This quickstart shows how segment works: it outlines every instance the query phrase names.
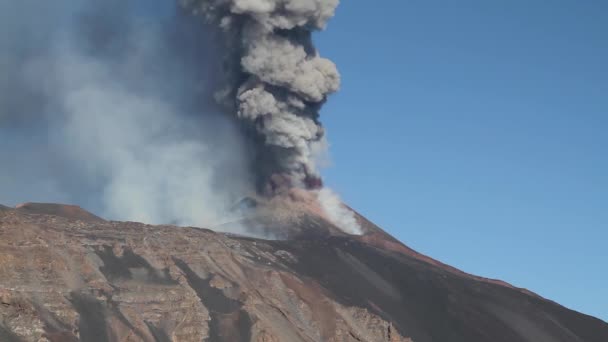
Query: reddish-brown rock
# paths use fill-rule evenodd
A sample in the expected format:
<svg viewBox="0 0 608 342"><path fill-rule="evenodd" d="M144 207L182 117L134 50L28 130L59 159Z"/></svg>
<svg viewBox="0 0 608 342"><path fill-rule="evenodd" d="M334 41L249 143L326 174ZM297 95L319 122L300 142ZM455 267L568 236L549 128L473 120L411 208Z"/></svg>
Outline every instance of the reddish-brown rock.
<svg viewBox="0 0 608 342"><path fill-rule="evenodd" d="M608 342L608 323L567 309L528 292L501 282L474 277L414 252L362 218L366 235L356 237L335 233L335 228L318 216L293 222L294 239L270 241L217 233L208 230L105 221L76 207L40 205L27 205L17 209L0 209L0 341L84 341L88 342L107 341L306 341L525 342Z"/></svg>

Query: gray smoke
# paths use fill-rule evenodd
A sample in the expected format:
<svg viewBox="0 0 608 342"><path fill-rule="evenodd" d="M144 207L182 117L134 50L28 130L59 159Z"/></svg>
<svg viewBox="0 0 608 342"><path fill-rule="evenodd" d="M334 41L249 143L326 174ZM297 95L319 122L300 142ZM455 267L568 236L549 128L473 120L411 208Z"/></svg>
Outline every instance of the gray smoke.
<svg viewBox="0 0 608 342"><path fill-rule="evenodd" d="M323 28L334 12L339 0L180 0L178 7L170 0L63 0L51 3L34 0L0 2L0 76L0 161L0 202L43 201L76 203L112 219L208 226L231 220L231 208L240 198L256 192L274 197L297 187L317 193L328 216L347 231L357 231L355 218L329 190L319 191L322 185L315 163L316 153L325 147L324 130L319 121L319 110L329 94L338 90L340 79L334 63L319 56L312 43L311 31Z"/></svg>
<svg viewBox="0 0 608 342"><path fill-rule="evenodd" d="M314 162L316 145L323 144L324 131L319 121L319 109L329 94L338 90L340 83L340 77L333 62L319 56L312 43L311 32L317 29L322 29L333 15L339 0L182 0L181 4L195 13L199 13L222 30L229 47L226 58L228 69L227 89L221 94L221 100L258 135L257 162L265 166L259 169L258 180L267 192L281 192L286 187L318 188L321 184Z"/></svg>
<svg viewBox="0 0 608 342"><path fill-rule="evenodd" d="M284 192L294 187L308 189L317 193L318 201L328 217L338 226L349 233L360 233L361 229L352 212L343 206L338 196L329 189L322 189L322 182L315 164L316 151L325 147L324 130L319 120L319 110L329 94L339 90L340 76L334 63L320 56L314 47L311 36L312 31L325 28L327 22L334 14L340 0L181 0L181 5L195 13L201 14L210 22L218 26L223 32L229 49L225 56L227 71L226 89L217 96L231 112L235 112L240 120L253 130L257 136L256 156L258 189L272 195Z"/></svg>

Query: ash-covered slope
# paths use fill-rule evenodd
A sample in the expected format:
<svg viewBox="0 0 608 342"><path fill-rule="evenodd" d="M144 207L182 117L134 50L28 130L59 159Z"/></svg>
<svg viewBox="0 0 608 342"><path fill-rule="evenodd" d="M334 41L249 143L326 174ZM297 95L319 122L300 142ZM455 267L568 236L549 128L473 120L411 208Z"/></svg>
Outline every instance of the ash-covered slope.
<svg viewBox="0 0 608 342"><path fill-rule="evenodd" d="M107 222L74 207L36 204L16 209L0 208L0 341L256 341L312 341L521 342L608 342L608 323L579 313L508 284L469 275L412 251L366 220L360 217L365 234L359 237L336 233L329 223L312 214L292 223L292 232L314 232L293 234L290 239L271 241L247 238L200 229L113 222Z"/></svg>

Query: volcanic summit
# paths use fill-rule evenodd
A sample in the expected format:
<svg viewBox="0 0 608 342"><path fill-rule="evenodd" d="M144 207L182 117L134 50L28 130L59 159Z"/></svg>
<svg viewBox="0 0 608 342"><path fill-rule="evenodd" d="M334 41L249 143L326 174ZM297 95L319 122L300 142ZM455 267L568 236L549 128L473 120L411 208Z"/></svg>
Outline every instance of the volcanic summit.
<svg viewBox="0 0 608 342"><path fill-rule="evenodd" d="M573 311L524 289L516 288L504 282L473 276L413 251L361 216L356 216L364 232L361 236L343 233L314 212L281 222L295 232L283 239L267 240L214 232L206 229L147 225L139 223L106 221L77 207L49 204L27 204L14 208L0 207L0 341L81 341L92 342L131 341L299 341L532 342L608 342L608 324L598 319Z"/></svg>

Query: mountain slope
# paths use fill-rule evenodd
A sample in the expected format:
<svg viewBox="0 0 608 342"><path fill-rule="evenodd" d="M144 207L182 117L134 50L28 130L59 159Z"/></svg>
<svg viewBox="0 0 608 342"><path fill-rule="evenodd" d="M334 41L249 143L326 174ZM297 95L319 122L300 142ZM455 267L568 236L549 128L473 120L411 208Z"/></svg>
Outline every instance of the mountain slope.
<svg viewBox="0 0 608 342"><path fill-rule="evenodd" d="M472 276L412 251L366 220L359 218L366 232L361 238L337 233L329 223L313 214L291 223L292 235L288 240L261 240L197 229L105 221L76 207L36 204L0 211L0 341L186 341L362 341L469 342L484 341L535 342L608 341L608 323L573 311L529 292L498 281Z"/></svg>

